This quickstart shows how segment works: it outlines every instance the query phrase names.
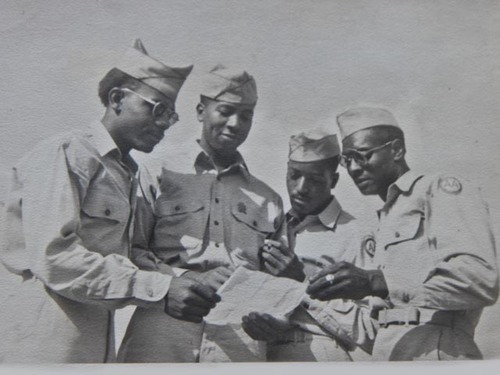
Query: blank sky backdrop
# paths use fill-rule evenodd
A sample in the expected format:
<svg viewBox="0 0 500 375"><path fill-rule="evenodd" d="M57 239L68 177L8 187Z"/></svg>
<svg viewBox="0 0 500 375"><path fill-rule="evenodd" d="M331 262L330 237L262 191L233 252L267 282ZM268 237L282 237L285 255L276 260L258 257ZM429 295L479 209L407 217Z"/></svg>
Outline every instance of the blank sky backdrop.
<svg viewBox="0 0 500 375"><path fill-rule="evenodd" d="M172 65L195 64L195 69L181 91L177 105L182 121L168 132L162 144L150 155L137 155L138 159L158 166L164 158L179 157L194 144L201 128L194 115L200 75L217 63L241 66L256 77L259 97L252 133L241 149L252 172L286 197L284 179L289 135L297 131L318 126L335 129L334 115L355 105L382 105L392 110L407 134L408 158L411 167L428 172L436 170L457 173L474 181L483 188L496 228L500 227L499 170L500 112L500 1L440 0L361 0L339 1L256 0L252 1L200 0L85 1L69 0L20 1L2 0L0 16L0 70L2 74L0 116L0 193L5 190L5 176L9 167L41 139L55 133L84 126L102 116L103 109L96 95L98 82L136 37L141 37L150 55ZM337 194L346 208L358 216L372 212L382 203L376 198L362 197L342 170ZM497 338L483 339L490 351Z"/></svg>

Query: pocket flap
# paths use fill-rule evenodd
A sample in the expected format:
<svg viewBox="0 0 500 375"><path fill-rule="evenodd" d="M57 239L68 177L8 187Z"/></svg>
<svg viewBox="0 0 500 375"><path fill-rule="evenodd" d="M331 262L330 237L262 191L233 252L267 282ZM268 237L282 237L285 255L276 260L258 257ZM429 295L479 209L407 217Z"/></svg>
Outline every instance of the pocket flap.
<svg viewBox="0 0 500 375"><path fill-rule="evenodd" d="M422 214L413 214L415 215L404 216L399 219L397 225L392 226L392 230L385 233L385 240L386 246L388 245L410 240L415 238L420 228L422 219Z"/></svg>
<svg viewBox="0 0 500 375"><path fill-rule="evenodd" d="M189 201L183 200L182 201L178 200L174 201L168 200L158 200L155 205L154 211L156 216L168 216L196 212L204 209L204 205L201 201L193 200Z"/></svg>
<svg viewBox="0 0 500 375"><path fill-rule="evenodd" d="M253 205L248 205L243 202L239 202L232 205L231 210L232 215L239 221L244 223L250 227L257 231L271 233L275 231L274 223L269 220L267 216L267 212L264 208Z"/></svg>
<svg viewBox="0 0 500 375"><path fill-rule="evenodd" d="M124 202L111 195L93 192L91 192L86 197L82 206L82 210L89 216L109 219L124 222L128 220L130 212L130 206Z"/></svg>

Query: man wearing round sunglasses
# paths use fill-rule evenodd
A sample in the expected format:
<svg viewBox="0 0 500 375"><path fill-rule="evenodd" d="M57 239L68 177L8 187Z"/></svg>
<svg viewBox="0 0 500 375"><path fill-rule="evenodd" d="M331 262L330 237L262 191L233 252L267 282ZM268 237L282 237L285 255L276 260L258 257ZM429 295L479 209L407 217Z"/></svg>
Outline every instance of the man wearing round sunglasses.
<svg viewBox="0 0 500 375"><path fill-rule="evenodd" d="M176 122L175 102L180 89L193 66L180 68L170 67L148 56L141 42L137 40L117 66L109 71L99 84L99 96L106 109L102 120L89 127L53 137L36 147L13 168L11 189L6 206L5 230L0 254L2 262L11 273L0 313L0 362L67 363L114 361L113 310L129 304L143 306L159 305L178 318L192 320L204 316L215 305L216 297L211 289L170 269L164 273L140 270L129 260L136 207L141 194L136 177L137 165L130 155L131 150L150 152L163 137L165 130Z"/></svg>
<svg viewBox="0 0 500 375"><path fill-rule="evenodd" d="M482 355L474 341L474 330L484 307L494 303L498 295L498 276L494 242L486 205L481 198L480 192L468 182L451 175L439 174L429 175L410 170L405 158L406 152L404 134L393 115L385 109L373 108L355 108L340 114L337 119L343 142L342 163L362 194L379 196L385 203L378 212L379 226L376 237L375 262L377 269L366 271L344 262L327 267L311 281L308 292L314 298L325 300L344 298L360 299L370 295L385 298L390 307L378 311L379 330L374 344L373 355L374 360L425 360L480 359Z"/></svg>

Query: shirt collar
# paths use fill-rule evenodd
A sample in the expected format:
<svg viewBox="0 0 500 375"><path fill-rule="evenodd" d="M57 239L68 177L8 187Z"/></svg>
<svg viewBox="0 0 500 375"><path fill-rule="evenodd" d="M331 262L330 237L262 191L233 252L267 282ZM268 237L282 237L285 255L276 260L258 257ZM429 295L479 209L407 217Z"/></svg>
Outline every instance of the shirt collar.
<svg viewBox="0 0 500 375"><path fill-rule="evenodd" d="M338 201L334 196L330 203L318 216L321 223L326 227L333 230L337 223L339 217L342 211L342 207Z"/></svg>
<svg viewBox="0 0 500 375"><path fill-rule="evenodd" d="M116 154L117 159L122 162L135 173L138 169L138 166L134 159L128 154L124 161L121 152L118 148L115 142L108 131L105 127L100 121L96 121L90 125L89 130L89 134L91 141L101 157L103 157L108 154L112 153Z"/></svg>
<svg viewBox="0 0 500 375"><path fill-rule="evenodd" d="M90 125L89 134L92 140L92 142L97 151L99 152L100 156L104 156L113 150L117 149L117 146L108 131L100 121L96 121Z"/></svg>
<svg viewBox="0 0 500 375"><path fill-rule="evenodd" d="M213 172L217 173L217 169L213 160L209 154L202 146L199 140L196 141L202 150L195 159L194 166L196 173L199 174ZM238 151L234 162L223 170L220 171L219 174L225 173L236 172L241 172L245 175L249 174L248 168L241 155Z"/></svg>
<svg viewBox="0 0 500 375"><path fill-rule="evenodd" d="M387 196L386 202L388 203L393 201L400 193L408 193L412 189L414 185L424 174L416 172L409 170L398 178L394 183L389 186Z"/></svg>
<svg viewBox="0 0 500 375"><path fill-rule="evenodd" d="M334 196L331 201L325 209L320 213L316 215L307 215L299 224L310 222L318 222L327 228L333 230L335 227L342 211L342 207L338 201ZM289 223L293 220L298 220L298 215L292 208L287 214L287 222Z"/></svg>

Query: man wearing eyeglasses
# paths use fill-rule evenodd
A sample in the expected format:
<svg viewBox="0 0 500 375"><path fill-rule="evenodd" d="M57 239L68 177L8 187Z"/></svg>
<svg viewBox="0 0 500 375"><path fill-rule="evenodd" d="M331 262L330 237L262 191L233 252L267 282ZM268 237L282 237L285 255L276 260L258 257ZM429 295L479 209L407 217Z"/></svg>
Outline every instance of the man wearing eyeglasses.
<svg viewBox="0 0 500 375"><path fill-rule="evenodd" d="M176 122L175 106L176 96L193 66L174 69L148 56L141 42L137 40L117 66L109 71L99 84L99 96L106 109L102 120L89 127L49 139L36 147L13 168L11 189L6 206L5 231L0 255L3 263L12 274L9 285L4 285L7 295L3 300L0 315L0 362L73 363L113 361L115 355L113 331L113 309L130 304L142 306L158 305L176 317L188 320L206 315L218 298L210 288L186 277L178 277L175 270L164 273L139 270L129 259L136 206L139 193L136 175L137 165L129 154L132 149L150 153L163 136L165 131Z"/></svg>
<svg viewBox="0 0 500 375"><path fill-rule="evenodd" d="M404 135L395 118L389 111L377 108L355 108L340 114L337 119L343 142L342 163L363 195L379 195L385 205L378 211L379 226L376 238L375 263L378 269L366 271L347 263L334 264L312 279L308 292L314 298L325 300L344 298L359 299L369 295L385 298L391 308L378 311L379 330L374 344L373 355L374 360L428 360L481 359L481 354L474 341L474 330L484 307L494 303L498 295L498 275L493 237L486 206L477 190L468 182L451 175L438 174L428 175L411 170L405 160L406 153ZM326 278L335 280L333 284L327 282Z"/></svg>
<svg viewBox="0 0 500 375"><path fill-rule="evenodd" d="M266 239L281 241L284 236L284 215L281 198L269 187L251 174L238 149L245 141L252 127L254 110L257 103L256 80L245 71L218 65L203 77L200 100L196 107L197 118L201 125L201 136L188 158L180 158L161 171L159 193L154 204L154 212L150 216L151 228L145 228L142 245L138 236L136 247L149 250L153 255L139 257L137 250L135 260L143 269L154 269L162 264L185 269L186 275L216 290L226 281L235 267L241 266L253 270L261 270L260 250ZM172 319L159 310L138 308L132 317L118 357L125 362L158 362L249 361L262 360L262 344L252 339L239 327L209 325L202 322L183 322Z"/></svg>

